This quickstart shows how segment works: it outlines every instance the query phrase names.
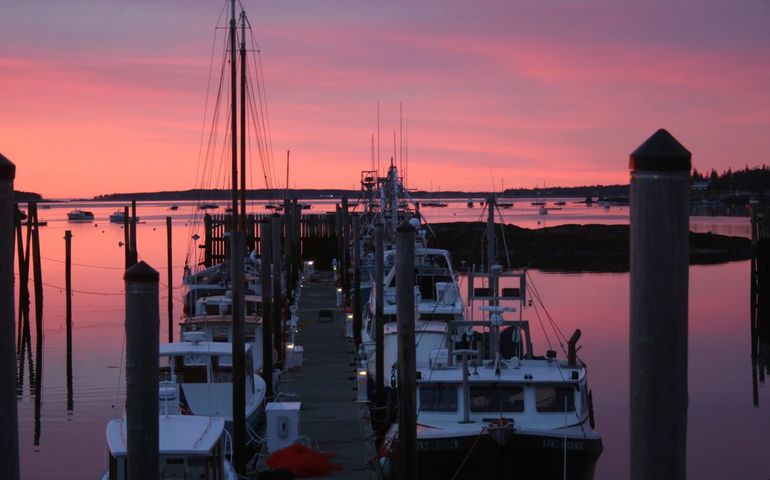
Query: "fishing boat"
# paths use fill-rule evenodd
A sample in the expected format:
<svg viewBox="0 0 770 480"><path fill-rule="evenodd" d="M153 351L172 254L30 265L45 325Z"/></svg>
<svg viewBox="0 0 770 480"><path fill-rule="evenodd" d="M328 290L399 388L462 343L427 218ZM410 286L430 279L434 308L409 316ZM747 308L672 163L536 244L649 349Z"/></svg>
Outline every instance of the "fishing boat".
<svg viewBox="0 0 770 480"><path fill-rule="evenodd" d="M205 341L206 336L204 332L185 332L181 342L160 344L160 391L161 411L170 411L174 413L221 417L225 419L227 431L232 431L233 384L232 343ZM252 359L251 344L247 343L244 348L246 352L246 382L245 415L247 426L252 429L256 427L264 401L266 388L264 380L255 372Z"/></svg>
<svg viewBox="0 0 770 480"><path fill-rule="evenodd" d="M498 207L506 209L512 208L514 205L514 203L512 202L500 201L497 202Z"/></svg>
<svg viewBox="0 0 770 480"><path fill-rule="evenodd" d="M210 203L202 203L198 205L198 209L201 210L217 209L220 207L216 204Z"/></svg>
<svg viewBox="0 0 770 480"><path fill-rule="evenodd" d="M202 478L228 480L237 480L236 472L227 458L232 455L230 440L225 431L225 422L222 418L187 415L164 415L159 416L159 478L164 479L178 478L183 479ZM127 425L125 417L112 419L106 427L106 435L108 450L107 467L101 480L126 480L128 463L127 454Z"/></svg>
<svg viewBox="0 0 770 480"><path fill-rule="evenodd" d="M555 202L555 205L559 206L563 206L562 207L566 205L566 201L559 201Z"/></svg>
<svg viewBox="0 0 770 480"><path fill-rule="evenodd" d="M179 208L179 206L175 204L174 204L169 207L169 210L174 211L178 210Z"/></svg>
<svg viewBox="0 0 770 480"><path fill-rule="evenodd" d="M120 224L124 223L125 219L125 212L123 209L119 209L109 215L109 221L112 223L120 223ZM140 220L137 216L136 221Z"/></svg>
<svg viewBox="0 0 770 480"><path fill-rule="evenodd" d="M427 352L418 348L417 355L426 355L423 359L416 358L417 462L420 478L474 479L479 478L572 479L593 480L596 463L603 450L602 435L595 430L592 397L587 381L587 367L577 355L580 329L567 340L551 321L552 329L562 345L567 344L563 359L558 359L556 351L547 350L543 356L535 354L528 320L524 316L524 310L533 302L541 303L541 296L527 294L533 283L526 271L505 270L497 263L496 242L490 242L484 272L470 271L468 275L468 319L447 322L446 345ZM380 462L385 472L394 472L398 442L398 426L393 424L387 432L380 450ZM487 224L487 238L495 237L494 218L491 214ZM516 318L508 320L505 316L517 313Z"/></svg>
<svg viewBox="0 0 770 480"><path fill-rule="evenodd" d="M72 211L68 212L67 216L70 221L94 221L94 216L93 212L77 209Z"/></svg>
<svg viewBox="0 0 770 480"><path fill-rule="evenodd" d="M420 246L415 248L415 303L417 314L415 330L418 339L417 354L417 361L427 361L428 353L437 348L443 348L447 341L447 322L463 320L464 308L448 251ZM385 251L384 265L388 272L384 277L383 292L384 346L383 363L387 375L398 358L397 311L395 287L395 250ZM376 380L376 339L375 298L377 285L373 285L363 316L361 337L362 341L362 354L371 380Z"/></svg>
<svg viewBox="0 0 770 480"><path fill-rule="evenodd" d="M532 204L530 205L535 206L543 206L547 203L543 201L534 201L530 203Z"/></svg>

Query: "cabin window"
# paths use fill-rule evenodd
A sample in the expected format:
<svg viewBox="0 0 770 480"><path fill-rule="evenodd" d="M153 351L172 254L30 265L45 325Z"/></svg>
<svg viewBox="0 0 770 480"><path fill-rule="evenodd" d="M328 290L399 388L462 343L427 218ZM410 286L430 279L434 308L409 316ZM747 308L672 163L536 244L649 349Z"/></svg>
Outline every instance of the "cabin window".
<svg viewBox="0 0 770 480"><path fill-rule="evenodd" d="M228 342L230 341L229 337L228 328L226 327L215 327L213 330L212 338L214 342Z"/></svg>
<svg viewBox="0 0 770 480"><path fill-rule="evenodd" d="M212 375L214 383L231 383L233 378L232 373L232 367L229 365L220 363L218 356L212 356Z"/></svg>
<svg viewBox="0 0 770 480"><path fill-rule="evenodd" d="M420 398L420 410L423 411L449 412L453 412L457 411L458 401L458 396L456 387L452 385L438 385L436 386L422 386L419 388Z"/></svg>
<svg viewBox="0 0 770 480"><path fill-rule="evenodd" d="M575 407L574 402L574 387L568 386L543 385L536 387L536 407L538 412L569 412L574 411Z"/></svg>
<svg viewBox="0 0 770 480"><path fill-rule="evenodd" d="M474 412L524 412L524 403L523 390L521 387L501 386L489 385L491 386L475 386L470 388L470 410Z"/></svg>

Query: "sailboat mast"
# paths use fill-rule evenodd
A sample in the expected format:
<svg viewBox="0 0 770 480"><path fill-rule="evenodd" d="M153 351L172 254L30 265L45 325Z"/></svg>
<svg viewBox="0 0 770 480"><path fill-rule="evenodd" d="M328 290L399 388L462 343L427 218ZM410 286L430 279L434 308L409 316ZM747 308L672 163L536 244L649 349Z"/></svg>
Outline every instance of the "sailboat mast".
<svg viewBox="0 0 770 480"><path fill-rule="evenodd" d="M231 0L231 15L229 31L230 41L231 86L231 133L232 155L232 170L231 174L232 180L232 231L239 231L238 212L238 156L237 127L237 89L236 40L236 33L235 0Z"/></svg>
<svg viewBox="0 0 770 480"><path fill-rule="evenodd" d="M241 34L240 57L241 78L240 119L241 143L240 172L240 201L241 205L240 218L240 226L242 230L246 230L246 78L246 44L245 40L246 36L245 32L246 20L245 12L241 11Z"/></svg>

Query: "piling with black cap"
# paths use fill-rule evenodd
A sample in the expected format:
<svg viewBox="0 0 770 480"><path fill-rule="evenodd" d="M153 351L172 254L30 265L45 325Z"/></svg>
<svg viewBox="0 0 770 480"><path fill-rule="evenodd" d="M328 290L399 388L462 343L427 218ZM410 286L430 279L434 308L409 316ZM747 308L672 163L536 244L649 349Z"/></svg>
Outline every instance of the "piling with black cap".
<svg viewBox="0 0 770 480"><path fill-rule="evenodd" d="M374 230L375 252L375 278L373 287L375 294L375 340L376 370L375 374L376 378L376 390L375 399L377 406L381 407L385 405L384 374L384 318L383 314L384 306L384 226L382 222L378 221L375 225Z"/></svg>
<svg viewBox="0 0 770 480"><path fill-rule="evenodd" d="M245 355L245 306L244 273L245 231L240 230L231 232L231 246L232 308L233 336L232 348L233 368L233 395L232 399L233 425L233 442L234 466L237 472L245 473L246 460L245 456L245 447L247 443L245 410L246 374L252 374L245 371L246 360Z"/></svg>
<svg viewBox="0 0 770 480"><path fill-rule="evenodd" d="M127 270L124 276L126 292L125 318L126 340L126 407L128 480L140 480L158 477L159 471L159 322L159 273L142 260Z"/></svg>
<svg viewBox="0 0 770 480"><path fill-rule="evenodd" d="M173 342L173 287L172 238L172 217L168 216L166 218L167 248L167 281L168 289L167 310L168 332L168 341L169 343Z"/></svg>
<svg viewBox="0 0 770 480"><path fill-rule="evenodd" d="M354 329L354 342L357 349L361 342L362 313L361 308L362 303L361 298L361 243L360 235L361 231L360 224L360 215L352 215L352 242L353 254L354 276L353 331Z"/></svg>
<svg viewBox="0 0 770 480"><path fill-rule="evenodd" d="M282 225L282 219L277 213L271 217L272 223L271 227L272 241L271 251L272 261L272 293L273 299L272 303L273 329L273 344L278 356L279 360L283 360L283 327L282 323L283 315L283 302L281 288L281 279L282 251L281 247Z"/></svg>
<svg viewBox="0 0 770 480"><path fill-rule="evenodd" d="M660 129L630 155L630 368L631 418L630 433L631 479L636 480L649 479L684 480L686 461L688 309L689 175L692 154L665 130Z"/></svg>
<svg viewBox="0 0 770 480"><path fill-rule="evenodd" d="M73 386L72 363L72 307L71 303L72 299L71 268L71 244L72 234L70 230L66 230L64 238L65 240L65 315L66 335L66 365L67 387L67 411L73 411Z"/></svg>
<svg viewBox="0 0 770 480"><path fill-rule="evenodd" d="M396 265L396 296L398 327L398 412L399 426L398 440L399 462L399 479L417 479L416 397L416 380L415 309L414 280L415 258L415 229L411 224L405 222L397 228Z"/></svg>
<svg viewBox="0 0 770 480"><path fill-rule="evenodd" d="M271 310L272 281L271 274L272 266L271 245L272 241L271 224L271 219L265 219L260 222L260 261L261 267L260 271L261 291L262 319L262 331L263 377L266 384L266 400L272 400L274 395L273 376L273 347L272 338L273 334Z"/></svg>
<svg viewBox="0 0 770 480"><path fill-rule="evenodd" d="M0 153L0 413L0 475L0 479L19 480L18 420L17 415L15 338L14 323L14 198L13 187L15 175L15 165Z"/></svg>

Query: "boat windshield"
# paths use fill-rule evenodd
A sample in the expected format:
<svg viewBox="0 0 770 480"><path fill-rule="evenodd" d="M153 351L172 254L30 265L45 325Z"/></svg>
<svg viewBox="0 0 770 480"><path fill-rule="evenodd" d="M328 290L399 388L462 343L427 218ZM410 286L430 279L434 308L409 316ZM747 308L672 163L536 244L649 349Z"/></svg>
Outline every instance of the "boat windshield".
<svg viewBox="0 0 770 480"><path fill-rule="evenodd" d="M573 412L575 408L574 397L575 388L572 386L546 385L536 386L536 407L538 412Z"/></svg>
<svg viewBox="0 0 770 480"><path fill-rule="evenodd" d="M487 385L489 386L474 386L470 388L470 410L474 412L524 412L524 402L523 387L511 386Z"/></svg>

